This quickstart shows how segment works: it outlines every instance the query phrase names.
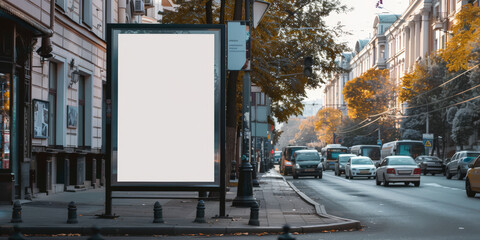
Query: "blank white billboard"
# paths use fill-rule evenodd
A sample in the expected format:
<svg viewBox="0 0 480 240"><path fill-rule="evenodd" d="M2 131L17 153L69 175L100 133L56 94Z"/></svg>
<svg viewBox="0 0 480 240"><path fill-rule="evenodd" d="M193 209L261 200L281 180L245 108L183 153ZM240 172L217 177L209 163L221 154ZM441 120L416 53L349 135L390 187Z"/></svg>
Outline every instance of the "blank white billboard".
<svg viewBox="0 0 480 240"><path fill-rule="evenodd" d="M117 182L215 182L215 177L215 72L215 34L125 34L118 34L118 116Z"/></svg>

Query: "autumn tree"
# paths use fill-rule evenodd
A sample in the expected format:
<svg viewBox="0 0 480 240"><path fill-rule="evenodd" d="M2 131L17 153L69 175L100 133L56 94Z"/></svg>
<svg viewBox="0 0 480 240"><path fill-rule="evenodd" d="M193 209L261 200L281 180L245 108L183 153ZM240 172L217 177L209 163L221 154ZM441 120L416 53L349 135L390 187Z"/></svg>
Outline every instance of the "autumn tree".
<svg viewBox="0 0 480 240"><path fill-rule="evenodd" d="M343 92L344 98L347 104L348 115L351 119L356 120L358 119L363 120L372 115L384 112L392 105L394 93L394 85L389 78L389 69L381 70L370 69L363 74L346 83Z"/></svg>
<svg viewBox="0 0 480 240"><path fill-rule="evenodd" d="M318 135L318 139L327 144L333 143L333 134L336 133L342 121L342 114L340 110L333 108L325 108L319 111L318 110L316 117L315 128L314 128Z"/></svg>
<svg viewBox="0 0 480 240"><path fill-rule="evenodd" d="M450 71L455 71L466 70L471 67L478 64L480 61L480 6L474 6L470 3L463 6L461 11L456 16L455 23L452 27L452 31L453 35L447 43L446 48L440 51L441 57L448 63L447 66Z"/></svg>
<svg viewBox="0 0 480 240"><path fill-rule="evenodd" d="M297 145L307 145L307 143L311 143L316 142L318 141L317 134L315 131L315 126L316 116L312 116L314 117L307 117L306 119L302 120L300 125L299 126L299 131L295 136L294 140Z"/></svg>

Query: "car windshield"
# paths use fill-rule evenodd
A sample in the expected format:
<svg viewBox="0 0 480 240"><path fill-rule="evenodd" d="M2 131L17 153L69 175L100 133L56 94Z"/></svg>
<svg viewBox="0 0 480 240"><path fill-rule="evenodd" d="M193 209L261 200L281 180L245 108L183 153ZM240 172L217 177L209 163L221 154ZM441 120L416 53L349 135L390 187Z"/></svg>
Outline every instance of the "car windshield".
<svg viewBox="0 0 480 240"><path fill-rule="evenodd" d="M436 161L441 162L441 159L437 158L439 157L432 156L428 156L430 157L424 157L424 161Z"/></svg>
<svg viewBox="0 0 480 240"><path fill-rule="evenodd" d="M360 158L362 159L352 159L352 164L363 165L373 165L373 163L370 159L364 158Z"/></svg>
<svg viewBox="0 0 480 240"><path fill-rule="evenodd" d="M465 157L463 160L463 162L470 162L474 159L476 158L474 157Z"/></svg>
<svg viewBox="0 0 480 240"><path fill-rule="evenodd" d="M417 165L417 163L411 158L389 158L388 163L388 165Z"/></svg>
<svg viewBox="0 0 480 240"><path fill-rule="evenodd" d="M467 153L467 157L471 157L475 158L480 155L480 153Z"/></svg>
<svg viewBox="0 0 480 240"><path fill-rule="evenodd" d="M345 163L352 157L354 156L339 156L339 162L341 163Z"/></svg>
<svg viewBox="0 0 480 240"><path fill-rule="evenodd" d="M318 153L314 152L310 152L306 153L301 153L297 155L296 160L297 161L320 161L320 157L319 157Z"/></svg>

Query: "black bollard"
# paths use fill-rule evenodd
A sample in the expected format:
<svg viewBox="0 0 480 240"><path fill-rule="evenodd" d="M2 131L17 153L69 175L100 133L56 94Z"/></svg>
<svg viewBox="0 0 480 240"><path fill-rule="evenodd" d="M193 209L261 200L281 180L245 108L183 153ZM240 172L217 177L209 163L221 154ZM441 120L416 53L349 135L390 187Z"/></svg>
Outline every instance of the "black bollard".
<svg viewBox="0 0 480 240"><path fill-rule="evenodd" d="M94 226L93 225L92 230L93 235L89 238L86 240L104 240L103 236L100 233L100 228L98 226Z"/></svg>
<svg viewBox="0 0 480 240"><path fill-rule="evenodd" d="M253 187L260 187L257 177L257 163L258 162L254 161L252 163L253 170L252 175L252 181Z"/></svg>
<svg viewBox="0 0 480 240"><path fill-rule="evenodd" d="M237 207L249 207L257 201L253 196L252 173L253 169L246 156L244 154L242 157L242 162L239 168L239 177L237 190L237 194L236 198L232 201L232 206Z"/></svg>
<svg viewBox="0 0 480 240"><path fill-rule="evenodd" d="M77 216L77 209L75 204L73 201L69 203L68 208L68 216L67 223L70 224L74 224L78 223Z"/></svg>
<svg viewBox="0 0 480 240"><path fill-rule="evenodd" d="M234 160L233 159L231 169L230 180L235 180L236 178L236 161Z"/></svg>
<svg viewBox="0 0 480 240"><path fill-rule="evenodd" d="M163 210L161 205L157 200L154 205L154 218L153 223L164 223L163 216Z"/></svg>
<svg viewBox="0 0 480 240"><path fill-rule="evenodd" d="M250 217L248 225L259 226L260 226L259 219L259 204L256 202L251 206L251 210Z"/></svg>
<svg viewBox="0 0 480 240"><path fill-rule="evenodd" d="M16 225L12 228L14 229L14 233L10 236L9 236L8 240L25 240L24 236L23 235L20 230L20 228Z"/></svg>
<svg viewBox="0 0 480 240"><path fill-rule="evenodd" d="M205 205L203 200L199 200L198 205L197 203L197 208L196 217L194 221L194 222L199 223L206 223L205 216Z"/></svg>
<svg viewBox="0 0 480 240"><path fill-rule="evenodd" d="M295 238L289 233L290 229L291 228L287 225L286 225L283 227L284 233L285 234L279 235L278 240L294 240L297 238Z"/></svg>
<svg viewBox="0 0 480 240"><path fill-rule="evenodd" d="M22 206L21 208L21 203L17 200L16 202L15 200L13 207L11 223L21 223L23 222L21 216Z"/></svg>

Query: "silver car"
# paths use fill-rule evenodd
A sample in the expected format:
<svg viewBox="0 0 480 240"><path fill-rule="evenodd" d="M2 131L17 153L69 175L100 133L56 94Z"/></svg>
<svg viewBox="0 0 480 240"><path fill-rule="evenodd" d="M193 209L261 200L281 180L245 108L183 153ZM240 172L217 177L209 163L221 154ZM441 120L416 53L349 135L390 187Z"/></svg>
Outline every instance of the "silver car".
<svg viewBox="0 0 480 240"><path fill-rule="evenodd" d="M371 177L375 178L376 172L376 168L373 162L369 157L362 156L359 156L355 157L350 157L345 167L345 176L348 180L348 178L352 179L355 177L368 177L368 179L373 178Z"/></svg>
<svg viewBox="0 0 480 240"><path fill-rule="evenodd" d="M376 184L380 186L383 181L384 186L389 186L390 183L399 182L403 182L406 186L413 182L416 188L420 186L420 180L421 170L416 163L412 157L408 156L388 156L381 161L378 165L376 173Z"/></svg>

